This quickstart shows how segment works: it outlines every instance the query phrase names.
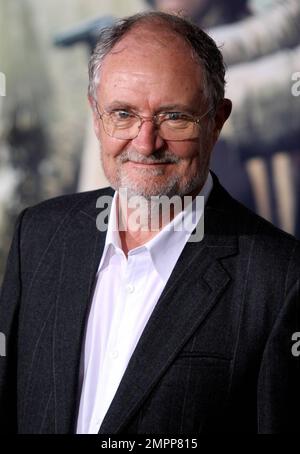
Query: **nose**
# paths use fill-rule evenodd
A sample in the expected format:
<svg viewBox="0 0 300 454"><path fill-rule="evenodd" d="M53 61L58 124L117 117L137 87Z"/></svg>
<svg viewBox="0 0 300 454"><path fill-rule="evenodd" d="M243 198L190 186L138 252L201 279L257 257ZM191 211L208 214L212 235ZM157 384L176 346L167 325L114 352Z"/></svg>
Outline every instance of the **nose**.
<svg viewBox="0 0 300 454"><path fill-rule="evenodd" d="M155 151L159 150L164 144L164 140L159 136L158 131L156 127L151 120L144 120L140 128L138 136L132 140L132 144L139 153L146 155L151 155Z"/></svg>

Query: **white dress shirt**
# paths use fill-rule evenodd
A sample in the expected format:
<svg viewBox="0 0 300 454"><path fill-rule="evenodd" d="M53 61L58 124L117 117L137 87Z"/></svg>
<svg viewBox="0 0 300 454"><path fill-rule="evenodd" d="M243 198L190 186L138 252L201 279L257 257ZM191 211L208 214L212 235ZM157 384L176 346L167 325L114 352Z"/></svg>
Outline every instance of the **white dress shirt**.
<svg viewBox="0 0 300 454"><path fill-rule="evenodd" d="M154 237L146 243L129 251L127 259L122 249L119 234L117 230L117 191L113 200L104 249L98 269L92 303L88 321L84 347L84 373L77 425L77 433L84 434L97 434L116 392L127 366L142 333L179 257L192 232L203 214L203 205L193 204L192 210L186 209L181 212ZM208 197L213 185L212 178L209 172L207 180L198 196L204 196L204 204ZM179 222L183 223L184 229L175 229Z"/></svg>

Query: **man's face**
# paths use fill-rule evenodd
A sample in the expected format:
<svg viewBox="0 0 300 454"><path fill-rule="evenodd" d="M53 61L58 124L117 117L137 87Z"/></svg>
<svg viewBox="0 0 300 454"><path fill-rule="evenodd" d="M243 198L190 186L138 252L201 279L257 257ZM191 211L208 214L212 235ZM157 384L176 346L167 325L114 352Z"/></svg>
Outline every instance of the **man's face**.
<svg viewBox="0 0 300 454"><path fill-rule="evenodd" d="M122 39L106 57L102 65L97 95L97 101L100 112L122 111L135 113L148 118L160 112L180 112L201 115L210 108L203 92L204 75L200 66L192 57L190 49L180 37L160 28L156 29L136 29ZM211 128L208 115L201 122L198 137L192 140L176 141L163 140L152 122L147 120L142 124L138 136L130 140L121 140L107 135L96 111L94 109L94 125L96 134L101 144L102 161L104 172L112 187L116 189L127 188L131 195L141 195L148 198L157 195L187 195L200 190L207 175L210 153L218 134L215 123Z"/></svg>
<svg viewBox="0 0 300 454"><path fill-rule="evenodd" d="M208 7L214 6L217 0L159 0L155 0L155 9L161 11L170 13L175 12L183 11L186 15L192 18L197 18L207 11Z"/></svg>

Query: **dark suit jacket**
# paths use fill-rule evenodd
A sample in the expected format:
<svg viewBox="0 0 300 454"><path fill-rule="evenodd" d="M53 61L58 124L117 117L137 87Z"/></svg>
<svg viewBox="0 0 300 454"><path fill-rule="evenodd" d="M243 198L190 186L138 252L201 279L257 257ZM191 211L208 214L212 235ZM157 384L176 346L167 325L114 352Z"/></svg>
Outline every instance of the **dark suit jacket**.
<svg viewBox="0 0 300 454"><path fill-rule="evenodd" d="M131 358L116 394L101 426L100 433L197 434L212 432L243 432L262 433L293 432L298 430L299 392L299 357L292 355L292 334L300 331L299 302L299 284L300 268L299 243L291 236L280 231L232 199L214 176L214 188L205 207L205 235L203 241L187 243L158 302ZM102 195L113 195L110 188L96 191L55 198L24 211L19 218L8 262L0 303L0 330L7 335L7 357L0 358L1 372L0 378L1 422L3 429L23 433L73 433L75 428L80 390L80 358L95 276L105 241L105 234L96 230L96 199Z"/></svg>

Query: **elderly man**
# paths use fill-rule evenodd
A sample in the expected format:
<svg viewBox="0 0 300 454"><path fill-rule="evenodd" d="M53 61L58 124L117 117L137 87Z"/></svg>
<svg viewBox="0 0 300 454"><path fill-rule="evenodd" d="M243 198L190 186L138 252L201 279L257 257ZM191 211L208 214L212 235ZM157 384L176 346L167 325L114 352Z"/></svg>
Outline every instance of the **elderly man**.
<svg viewBox="0 0 300 454"><path fill-rule="evenodd" d="M181 18L156 12L137 15L121 21L102 32L90 62L89 96L97 138L101 144L103 167L112 188L56 198L24 211L19 218L9 258L1 298L0 330L6 335L7 353L1 360L1 425L7 430L21 433L198 434L210 432L274 433L297 430L299 367L299 245L295 239L277 229L232 199L209 169L210 153L231 110L231 102L224 97L224 68L221 54L213 41L202 30ZM139 222L131 223L132 199L144 202ZM174 198L190 202L176 212L173 204L167 204ZM204 233L193 238L204 217ZM165 202L157 215L154 210L162 198ZM157 226L153 229L151 221L155 218Z"/></svg>

